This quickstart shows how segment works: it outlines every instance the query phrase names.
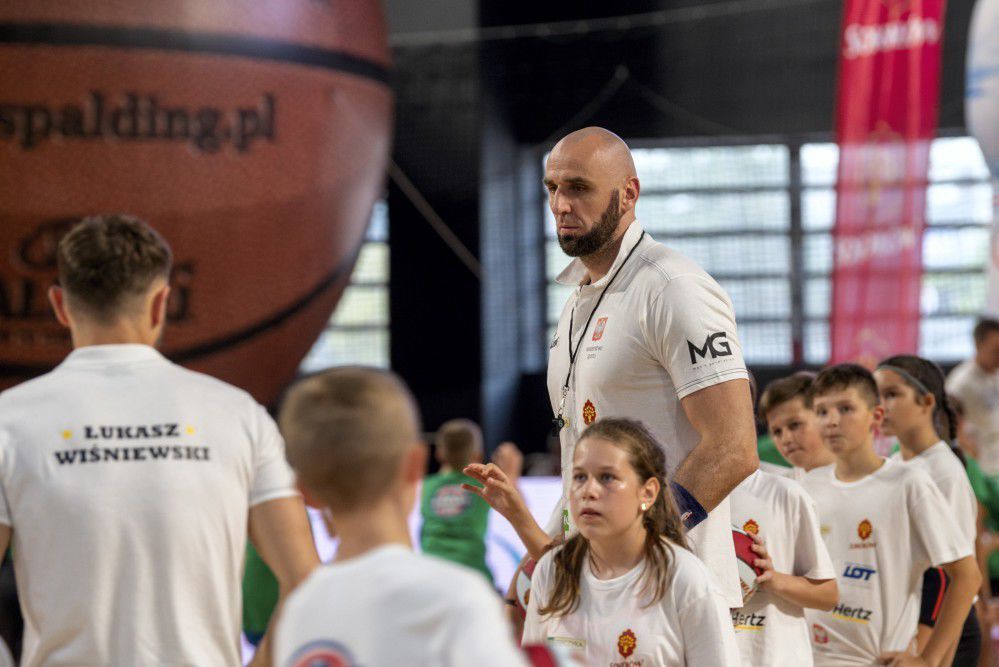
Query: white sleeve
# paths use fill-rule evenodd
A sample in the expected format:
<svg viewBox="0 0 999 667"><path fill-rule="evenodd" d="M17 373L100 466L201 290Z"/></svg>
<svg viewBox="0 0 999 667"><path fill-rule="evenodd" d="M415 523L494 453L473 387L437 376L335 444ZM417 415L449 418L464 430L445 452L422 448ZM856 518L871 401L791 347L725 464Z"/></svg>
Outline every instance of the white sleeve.
<svg viewBox="0 0 999 667"><path fill-rule="evenodd" d="M270 500L297 495L294 485L294 475L285 458L284 451L284 442L274 421L262 406L254 404L253 424L250 436L252 440L253 454L253 476L250 493L249 503L251 507Z"/></svg>
<svg viewBox="0 0 999 667"><path fill-rule="evenodd" d="M720 286L708 276L690 274L674 277L654 299L640 320L647 343L653 355L670 375L678 397L682 398L701 389L730 380L748 377L736 328L734 311L727 296Z"/></svg>
<svg viewBox="0 0 999 667"><path fill-rule="evenodd" d="M947 502L927 473L920 469L912 469L912 479L906 481L905 491L909 517L914 543L913 552L925 558L927 565L935 567L974 555L972 546L961 536L953 518L950 514Z"/></svg>
<svg viewBox="0 0 999 667"><path fill-rule="evenodd" d="M521 643L525 645L534 644L545 644L547 640L547 619L542 619L538 609L542 600L548 600L550 594L548 582L549 578L549 570L553 563L551 553L545 554L537 564L531 578L531 587Z"/></svg>
<svg viewBox="0 0 999 667"><path fill-rule="evenodd" d="M470 580L468 586L462 586L463 604L455 610L451 632L446 640L445 653L446 658L445 667L464 667L468 665L504 667L526 667L526 660L513 640L513 631L503 613L501 600L495 591L491 590L484 581Z"/></svg>
<svg viewBox="0 0 999 667"><path fill-rule="evenodd" d="M794 570L791 574L818 580L835 579L837 574L825 543L821 535L821 529L814 501L803 489L796 489L790 496L796 504L796 515L797 513L794 564Z"/></svg>
<svg viewBox="0 0 999 667"><path fill-rule="evenodd" d="M683 608L678 610L683 641L683 650L686 665L708 665L724 667L739 667L741 660L733 628L731 615L720 596L713 592L709 592L694 600L686 602Z"/></svg>
<svg viewBox="0 0 999 667"><path fill-rule="evenodd" d="M951 520L955 523L961 536L971 544L975 544L977 539L977 521L978 503L966 474L959 477L947 477L939 480L938 487L947 502L952 514Z"/></svg>

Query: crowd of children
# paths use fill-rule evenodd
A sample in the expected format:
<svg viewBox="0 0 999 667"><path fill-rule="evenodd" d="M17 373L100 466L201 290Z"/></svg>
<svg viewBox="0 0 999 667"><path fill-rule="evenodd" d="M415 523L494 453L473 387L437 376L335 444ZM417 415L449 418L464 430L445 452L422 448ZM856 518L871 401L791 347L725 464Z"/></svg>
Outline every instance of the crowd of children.
<svg viewBox="0 0 999 667"><path fill-rule="evenodd" d="M418 417L404 385L388 373L359 369L331 371L301 383L291 394L281 417L290 460L309 496L332 508L342 542L337 560L291 595L277 630L277 665L299 665L308 656L342 655L348 664L402 664L402 655L421 664L525 665L536 658L515 650L515 643L547 646L543 665L575 657L583 664L619 666L686 665L977 665L982 644L974 603L981 581L976 555L977 502L956 442L961 421L944 391L944 376L934 363L912 356L887 358L874 372L845 363L814 374L800 373L770 383L760 396L758 414L791 469L755 472L732 493L733 525L753 537L758 572L755 591L738 610L728 608L703 564L690 552L668 484L662 449L641 422L604 418L587 427L574 453L569 509L577 531L548 550L534 568L523 636L515 636L499 609L499 598L473 570L487 576L482 547L488 504L504 509L517 487L496 465L475 463L482 454L481 434L473 423L455 420L440 428L436 442L441 471L423 481L423 550L467 566L462 568L408 552L406 518L415 498L425 456L418 443ZM896 437L901 449L888 459L876 454L873 440L879 433Z"/></svg>

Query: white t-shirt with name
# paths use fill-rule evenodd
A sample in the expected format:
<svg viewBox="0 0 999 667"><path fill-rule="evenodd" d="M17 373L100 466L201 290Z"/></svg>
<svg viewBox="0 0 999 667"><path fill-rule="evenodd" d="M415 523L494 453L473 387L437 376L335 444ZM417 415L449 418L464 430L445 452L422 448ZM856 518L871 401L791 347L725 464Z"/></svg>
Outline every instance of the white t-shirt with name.
<svg viewBox="0 0 999 667"><path fill-rule="evenodd" d="M563 486L563 502L556 510L549 530L558 527L569 489L575 444L587 425L598 419L610 417L637 419L646 425L664 448L671 475L701 439L689 421L679 401L687 395L722 382L748 377L736 331L735 316L731 301L720 285L692 260L646 236L636 220L625 232L618 256L606 276L592 284L581 285L587 271L580 260L575 260L556 278L560 284L577 286L564 307L550 350L547 380L553 413L559 414L563 387L569 368L569 348L579 346L562 412L569 424L560 430ZM717 578L721 590L732 607L742 604L731 534L728 500L724 500L688 535L694 550Z"/></svg>
<svg viewBox="0 0 999 667"><path fill-rule="evenodd" d="M819 523L813 500L798 483L787 477L757 471L734 489L730 496L733 524L747 532L759 535L764 540L776 572L819 580L835 579L837 574L821 536ZM789 665L807 667L811 664L811 639L803 608L765 590L758 590L743 607L732 611L732 619L736 634L736 639L746 667L783 667Z"/></svg>
<svg viewBox="0 0 999 667"><path fill-rule="evenodd" d="M411 665L415 667L522 667L526 662L513 640L512 631L502 611L502 601L479 574L437 558L417 554L402 545L386 545L346 561L320 567L289 596L276 626L275 667L308 667L312 665L361 665L368 666Z"/></svg>
<svg viewBox="0 0 999 667"><path fill-rule="evenodd" d="M554 550L540 560L534 572L523 638L524 644L545 643L570 647L584 654L589 667L733 667L741 664L728 609L705 565L687 550L673 546L671 579L663 599L650 607L643 589L643 563L622 576L606 580L596 579L586 559L582 568L579 605L573 613L563 616L541 616L539 609L550 601L554 579Z"/></svg>
<svg viewBox="0 0 999 667"><path fill-rule="evenodd" d="M990 374L984 371L972 358L956 366L948 376L946 383L947 392L959 398L963 402L969 432L976 437L978 444L978 463L984 472L993 476L999 475L999 372Z"/></svg>
<svg viewBox="0 0 999 667"><path fill-rule="evenodd" d="M928 567L942 565L973 555L971 547L955 528L945 500L925 471L918 467L886 460L877 471L856 482L842 482L835 477L835 464L812 470L802 484L815 500L825 541L837 571L840 601L831 612L807 609L805 613L811 627L815 665L874 665L882 652L906 650L916 633L923 573Z"/></svg>
<svg viewBox="0 0 999 667"><path fill-rule="evenodd" d="M103 345L77 348L53 372L0 393L0 522L10 526L18 589L25 620L22 665L63 664L230 666L240 662L241 579L249 506L294 494L292 474L284 458L284 444L271 417L246 393L217 380L170 363L151 347L140 345Z"/></svg>

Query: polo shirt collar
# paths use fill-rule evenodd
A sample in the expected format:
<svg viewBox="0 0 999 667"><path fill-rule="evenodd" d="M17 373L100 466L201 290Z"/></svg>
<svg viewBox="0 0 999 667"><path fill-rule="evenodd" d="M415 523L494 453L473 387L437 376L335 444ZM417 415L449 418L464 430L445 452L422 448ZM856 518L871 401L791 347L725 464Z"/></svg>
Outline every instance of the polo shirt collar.
<svg viewBox="0 0 999 667"><path fill-rule="evenodd" d="M644 231L637 219L631 223L623 236L619 251L609 271L599 280L591 285L597 287L604 285L623 263L628 254L638 241ZM586 268L579 258L574 258L569 264L555 279L558 284L570 286L580 286L586 278L587 272Z"/></svg>
<svg viewBox="0 0 999 667"><path fill-rule="evenodd" d="M106 344L80 347L75 349L68 355L63 364L72 366L91 365L125 364L146 361L164 360L163 356L154 348L148 345L138 344Z"/></svg>

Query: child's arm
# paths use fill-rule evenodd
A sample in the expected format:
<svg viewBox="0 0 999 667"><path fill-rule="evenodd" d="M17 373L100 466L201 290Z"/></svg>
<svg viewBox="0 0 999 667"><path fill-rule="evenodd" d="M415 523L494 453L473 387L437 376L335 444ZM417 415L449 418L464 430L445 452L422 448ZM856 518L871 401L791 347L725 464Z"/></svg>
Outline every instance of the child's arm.
<svg viewBox="0 0 999 667"><path fill-rule="evenodd" d="M520 538L532 559L539 560L553 543L552 538L544 531L531 514L518 490L508 477L496 464L470 464L462 472L482 483L483 488L463 483L463 488L476 494L482 498L495 510L508 520Z"/></svg>
<svg viewBox="0 0 999 667"><path fill-rule="evenodd" d="M958 641L967 615L979 586L981 577L974 557L968 556L941 566L949 577L950 583L944 595L939 614L931 636L919 656L901 653L887 653L881 656L885 663L896 667L911 666L921 666L938 667L942 665L951 646Z"/></svg>
<svg viewBox="0 0 999 667"><path fill-rule="evenodd" d="M817 609L825 611L831 610L838 602L838 587L835 579L815 579L778 572L774 568L762 538L755 534L749 533L754 542L752 549L760 557L753 563L765 571L757 577L757 582L761 589L776 595L800 607Z"/></svg>

